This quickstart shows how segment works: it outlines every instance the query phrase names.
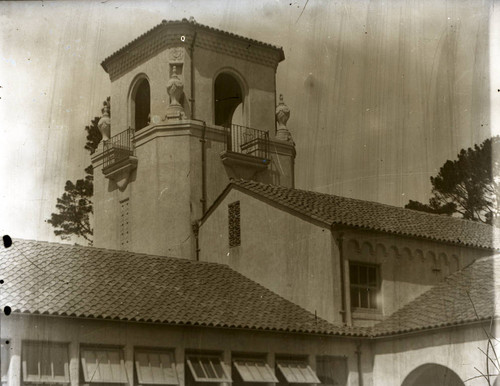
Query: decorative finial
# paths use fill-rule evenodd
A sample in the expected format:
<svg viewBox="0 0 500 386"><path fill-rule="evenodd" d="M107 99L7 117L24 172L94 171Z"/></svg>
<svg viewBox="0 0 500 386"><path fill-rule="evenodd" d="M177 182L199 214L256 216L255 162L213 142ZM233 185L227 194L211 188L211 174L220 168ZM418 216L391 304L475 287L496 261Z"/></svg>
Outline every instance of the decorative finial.
<svg viewBox="0 0 500 386"><path fill-rule="evenodd" d="M99 121L97 126L98 126L99 131L100 131L104 141L106 141L110 139L110 129L111 125L110 116L110 103L109 99L103 102L103 106L101 110L102 114L103 114Z"/></svg>
<svg viewBox="0 0 500 386"><path fill-rule="evenodd" d="M184 85L183 82L177 73L177 67L174 65L172 68L172 73L167 83L167 91L170 97L170 104L167 110L166 119L182 119L185 115L184 110L180 102L180 98L182 97L183 93L183 89Z"/></svg>
<svg viewBox="0 0 500 386"><path fill-rule="evenodd" d="M287 105L285 105L283 100L283 96L284 95L280 94L278 107L277 105L276 109L277 131L276 139L294 143L291 134L286 126L288 120L290 116L290 110Z"/></svg>

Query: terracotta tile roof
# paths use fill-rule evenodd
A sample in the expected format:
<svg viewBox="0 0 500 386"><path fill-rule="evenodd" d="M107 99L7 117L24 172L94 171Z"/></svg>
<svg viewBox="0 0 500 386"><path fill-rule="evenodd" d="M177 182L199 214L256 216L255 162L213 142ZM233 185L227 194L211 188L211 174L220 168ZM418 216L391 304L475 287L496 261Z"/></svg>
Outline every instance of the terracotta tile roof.
<svg viewBox="0 0 500 386"><path fill-rule="evenodd" d="M231 185L243 191L252 193L276 203L295 212L321 222L328 226L341 225L358 228L451 243L468 246L494 249L499 247L500 234L497 228L484 224L441 215L437 215L366 201L315 192L296 189L244 180L232 180Z"/></svg>
<svg viewBox="0 0 500 386"><path fill-rule="evenodd" d="M206 30L221 34L238 39L240 39L252 44L273 49L279 51L280 57L280 61L284 60L284 53L282 48L274 45L239 35L212 27L198 23L193 19L189 20L183 19L181 20L162 20L162 22L141 35L124 46L103 60L101 64L106 71L107 69L107 63L112 59L127 51L134 45L147 39L147 38L163 28L175 25L190 25L200 29Z"/></svg>
<svg viewBox="0 0 500 386"><path fill-rule="evenodd" d="M388 335L426 329L448 326L489 319L494 316L498 316L498 309L495 304L500 300L500 282L495 279L495 272L500 272L500 255L479 259L464 269L449 276L441 283L432 288L393 314L384 321L375 326L373 331L375 335Z"/></svg>
<svg viewBox="0 0 500 386"><path fill-rule="evenodd" d="M368 330L360 328L337 327L279 296L224 265L183 259L52 243L15 239L11 248L3 248L0 252L0 272L4 281L0 293L0 304L10 306L13 312L67 316L186 325L336 335L361 335Z"/></svg>

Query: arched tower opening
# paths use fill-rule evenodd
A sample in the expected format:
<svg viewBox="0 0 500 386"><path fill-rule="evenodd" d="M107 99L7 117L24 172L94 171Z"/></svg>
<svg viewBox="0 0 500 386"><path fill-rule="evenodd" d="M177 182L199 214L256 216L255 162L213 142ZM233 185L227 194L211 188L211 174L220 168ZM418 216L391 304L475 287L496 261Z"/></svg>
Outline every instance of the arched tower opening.
<svg viewBox="0 0 500 386"><path fill-rule="evenodd" d="M223 72L216 77L214 88L215 112L214 124L218 125L228 127L233 123L243 125L243 91L237 79L229 73Z"/></svg>
<svg viewBox="0 0 500 386"><path fill-rule="evenodd" d="M131 99L131 107L132 117L131 122L135 131L137 131L145 127L149 124L150 116L151 97L150 92L150 86L149 82L146 78L142 78L138 80L132 92Z"/></svg>

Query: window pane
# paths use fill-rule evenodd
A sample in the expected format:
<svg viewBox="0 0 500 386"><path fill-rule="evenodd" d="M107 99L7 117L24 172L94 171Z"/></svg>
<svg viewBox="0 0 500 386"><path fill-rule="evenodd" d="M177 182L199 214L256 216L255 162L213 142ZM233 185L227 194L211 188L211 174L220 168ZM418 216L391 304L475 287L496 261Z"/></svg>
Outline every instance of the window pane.
<svg viewBox="0 0 500 386"><path fill-rule="evenodd" d="M360 307L359 294L359 290L356 288L351 288L351 292L350 290L351 296L351 306L355 308L356 308Z"/></svg>
<svg viewBox="0 0 500 386"><path fill-rule="evenodd" d="M369 293L370 301L370 308L377 308L377 291L373 290L372 289Z"/></svg>
<svg viewBox="0 0 500 386"><path fill-rule="evenodd" d="M114 383L125 383L127 380L123 363L120 349L83 349L81 354L82 358L82 366L84 366L84 376L86 382L99 383L105 382Z"/></svg>
<svg viewBox="0 0 500 386"><path fill-rule="evenodd" d="M368 285L372 287L376 287L377 285L377 278L376 271L375 267L369 267L368 270Z"/></svg>
<svg viewBox="0 0 500 386"><path fill-rule="evenodd" d="M313 370L304 362L303 363L297 362L278 362L278 367L288 383L299 383L308 384L319 383L319 380Z"/></svg>
<svg viewBox="0 0 500 386"><path fill-rule="evenodd" d="M69 361L67 349L65 346L56 345L58 346L52 346L51 351L51 355L53 367L53 372L54 378L64 378L67 374L67 366Z"/></svg>
<svg viewBox="0 0 500 386"><path fill-rule="evenodd" d="M255 380L254 375L248 366L248 362L244 361L235 361L235 366L244 382L251 382Z"/></svg>
<svg viewBox="0 0 500 386"><path fill-rule="evenodd" d="M224 378L224 371L222 367L222 362L217 359L213 360L213 358L210 362L212 363L213 367L215 370L215 377L218 378Z"/></svg>
<svg viewBox="0 0 500 386"><path fill-rule="evenodd" d="M39 367L39 360L40 356L39 345L35 344L25 343L23 346L23 361L26 365L26 372L25 377L33 377L40 378Z"/></svg>
<svg viewBox="0 0 500 386"><path fill-rule="evenodd" d="M362 289L361 291L360 289L360 307L363 308L368 308L368 292L366 289Z"/></svg>
<svg viewBox="0 0 500 386"><path fill-rule="evenodd" d="M350 283L353 284L358 284L358 266L356 265L351 264L349 268L350 274Z"/></svg>
<svg viewBox="0 0 500 386"><path fill-rule="evenodd" d="M195 373L196 377L201 378L206 378L206 376L203 370L201 363L198 359L199 358L192 358L191 361L192 366Z"/></svg>
<svg viewBox="0 0 500 386"><path fill-rule="evenodd" d="M359 284L364 285L366 285L368 282L367 271L367 267L365 266L359 266L360 275L359 280Z"/></svg>
<svg viewBox="0 0 500 386"><path fill-rule="evenodd" d="M111 381L118 381L123 378L122 377L122 370L121 357L119 352L117 351L108 351L109 368L110 370L111 377L107 378Z"/></svg>
<svg viewBox="0 0 500 386"><path fill-rule="evenodd" d="M135 353L136 363L136 369L139 383L153 383L153 376L152 369L149 362L149 355L145 353Z"/></svg>

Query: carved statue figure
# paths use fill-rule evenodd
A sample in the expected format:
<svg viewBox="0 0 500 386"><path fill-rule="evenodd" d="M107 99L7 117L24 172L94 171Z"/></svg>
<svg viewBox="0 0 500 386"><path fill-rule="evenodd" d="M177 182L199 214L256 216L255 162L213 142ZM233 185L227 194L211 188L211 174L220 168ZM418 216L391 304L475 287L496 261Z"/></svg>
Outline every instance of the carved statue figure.
<svg viewBox="0 0 500 386"><path fill-rule="evenodd" d="M106 141L110 139L110 130L111 126L110 115L110 109L109 102L104 100L103 107L101 110L102 114L103 114L98 123L98 128L102 136L104 141Z"/></svg>
<svg viewBox="0 0 500 386"><path fill-rule="evenodd" d="M276 109L277 129L277 133L276 138L284 141L293 142L291 134L287 128L286 124L290 116L290 110L288 106L284 104L283 100L283 96L284 95L280 94L280 101Z"/></svg>

